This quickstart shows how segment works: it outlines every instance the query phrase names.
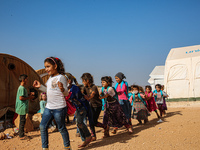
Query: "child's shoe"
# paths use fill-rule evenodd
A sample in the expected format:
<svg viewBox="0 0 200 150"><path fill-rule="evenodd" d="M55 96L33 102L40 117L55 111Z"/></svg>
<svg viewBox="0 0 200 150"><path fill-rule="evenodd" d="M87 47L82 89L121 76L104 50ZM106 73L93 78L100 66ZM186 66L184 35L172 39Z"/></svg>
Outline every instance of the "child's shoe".
<svg viewBox="0 0 200 150"><path fill-rule="evenodd" d="M71 147L72 146L67 146L69 147L64 147L64 150L72 150Z"/></svg>
<svg viewBox="0 0 200 150"><path fill-rule="evenodd" d="M119 128L114 128L112 132L110 133L116 134L118 129Z"/></svg>
<svg viewBox="0 0 200 150"><path fill-rule="evenodd" d="M96 137L94 136L93 135L91 141L96 141Z"/></svg>
<svg viewBox="0 0 200 150"><path fill-rule="evenodd" d="M158 123L162 123L163 121L161 119L156 122Z"/></svg>
<svg viewBox="0 0 200 150"><path fill-rule="evenodd" d="M82 144L78 146L78 148L82 148L87 146L92 140L92 137L91 136L87 138L86 139Z"/></svg>

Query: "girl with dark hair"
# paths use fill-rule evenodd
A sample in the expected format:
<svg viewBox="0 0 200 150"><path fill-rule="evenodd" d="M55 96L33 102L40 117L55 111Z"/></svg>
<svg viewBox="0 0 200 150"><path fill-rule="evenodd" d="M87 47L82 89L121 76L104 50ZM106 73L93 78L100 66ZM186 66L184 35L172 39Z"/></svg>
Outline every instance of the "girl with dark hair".
<svg viewBox="0 0 200 150"><path fill-rule="evenodd" d="M155 87L156 89L153 91L155 100L158 106L158 108L160 112L160 117L162 118L163 113L163 109L164 97L167 96L166 93L165 93L161 90L162 86L160 84L156 84ZM157 121L159 123L164 122L160 119L161 120Z"/></svg>
<svg viewBox="0 0 200 150"><path fill-rule="evenodd" d="M115 90L117 91L118 97L119 102L127 119L127 120L132 127L131 118L131 107L130 103L128 99L128 83L122 79L125 79L126 78L124 74L120 72L115 75L115 79L117 83L115 86ZM114 128L113 132L111 133L116 134L117 130L117 128Z"/></svg>
<svg viewBox="0 0 200 150"><path fill-rule="evenodd" d="M76 115L76 123L80 133L81 138L83 142L82 144L78 146L78 148L82 148L86 146L90 143L92 138L90 133L87 127L86 120L86 118L87 116L91 127L93 124L93 119L91 115L91 109L88 101L86 100L81 92L80 88L78 86L77 87L78 83L75 79L76 78L69 73L66 73L66 77L68 81L69 94L69 98L76 108L75 117ZM74 81L77 85L74 85L73 83Z"/></svg>
<svg viewBox="0 0 200 150"><path fill-rule="evenodd" d="M162 117L163 111L163 106L164 94L162 90L161 89L161 85L160 84L156 84L155 87L156 90L154 90L153 94L154 92L154 97L156 102L158 106L158 108L160 112L160 117ZM163 122L161 119L157 122L159 123Z"/></svg>
<svg viewBox="0 0 200 150"><path fill-rule="evenodd" d="M106 99L106 108L104 112L103 123L107 128L106 129L104 132L104 137L109 137L109 127L116 127L118 128L123 126L124 125L132 134L132 129L130 125L128 123L125 115L119 103L117 98L114 96L117 96L117 94L115 90L112 86L112 82L113 82L111 77L110 76L106 76L101 78L102 86L103 86L102 88L101 95L100 99Z"/></svg>
<svg viewBox="0 0 200 150"><path fill-rule="evenodd" d="M68 92L67 81L65 77L63 75L65 71L64 66L62 62L59 58L51 57L49 57L45 59L44 63L45 69L48 74L50 76L46 84L46 87L42 85L38 80L34 81L33 86L37 88L42 91L47 93L47 102L46 107L43 114L41 123L40 124L40 129L42 142L42 146L43 150L48 150L48 129L47 131L48 126L51 122L52 118L54 118L56 122L58 129L62 136L64 145L64 149L69 150L71 149L70 144L69 135L65 125L65 119L67 111L65 96L68 96Z"/></svg>
<svg viewBox="0 0 200 150"><path fill-rule="evenodd" d="M145 85L145 99L147 106L147 108L149 111L150 112L154 111L159 119L160 117L157 111L158 108L157 108L155 100L153 94L151 86L147 85L146 87Z"/></svg>
<svg viewBox="0 0 200 150"><path fill-rule="evenodd" d="M134 109L133 116L133 118L138 120L139 121L139 125L142 124L142 120L144 120L144 124L146 124L148 121L148 116L150 115L148 110L145 105L146 105L145 98L144 94L140 93L139 92L139 86L135 85L132 86L133 92L133 94L130 99L131 105L133 105Z"/></svg>
<svg viewBox="0 0 200 150"><path fill-rule="evenodd" d="M94 126L104 128L104 129L106 128L102 123L98 122L98 120L102 107L102 102L100 98L99 97L99 93L97 87L93 82L93 78L91 74L89 73L84 73L81 77L83 85L84 85L83 92L82 90L85 99L89 101L90 103L91 108L93 117L94 125ZM93 136L92 134L92 139L93 141L96 140L96 136L95 131L94 129L90 129L94 131Z"/></svg>

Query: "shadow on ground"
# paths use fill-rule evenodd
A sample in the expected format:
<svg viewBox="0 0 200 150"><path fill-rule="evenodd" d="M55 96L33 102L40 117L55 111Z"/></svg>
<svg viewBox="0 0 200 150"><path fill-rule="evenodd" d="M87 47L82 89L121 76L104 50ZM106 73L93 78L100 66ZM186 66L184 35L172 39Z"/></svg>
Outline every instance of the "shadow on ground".
<svg viewBox="0 0 200 150"><path fill-rule="evenodd" d="M170 112L164 117L163 118L163 122L161 123L157 123L158 119L158 118L151 120L145 125L133 126L133 130L134 130L133 134L128 133L124 127L120 128L115 136L111 134L111 136L110 137L102 139L102 138L98 140L95 142L91 143L88 147L84 148L84 150L87 150L96 148L112 144L119 142L120 143L127 143L128 141L129 140L138 136L140 136L135 134L137 134L141 131L147 129L152 128L150 127L155 127L155 126L166 122L165 119L176 115L182 115L181 111L176 111L174 112ZM134 119L134 121L138 121L136 120Z"/></svg>

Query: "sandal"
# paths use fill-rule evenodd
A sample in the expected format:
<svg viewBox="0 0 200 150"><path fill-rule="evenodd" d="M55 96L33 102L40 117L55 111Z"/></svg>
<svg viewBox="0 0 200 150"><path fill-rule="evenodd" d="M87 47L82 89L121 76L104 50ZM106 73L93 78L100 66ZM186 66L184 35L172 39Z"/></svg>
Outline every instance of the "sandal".
<svg viewBox="0 0 200 150"><path fill-rule="evenodd" d="M133 133L133 130L131 126L128 130L129 133Z"/></svg>
<svg viewBox="0 0 200 150"><path fill-rule="evenodd" d="M25 140L30 141L31 138L27 136L22 137L18 138L21 140Z"/></svg>
<svg viewBox="0 0 200 150"><path fill-rule="evenodd" d="M82 148L86 146L85 142L86 144L85 140L81 145L78 145L78 148Z"/></svg>
<svg viewBox="0 0 200 150"><path fill-rule="evenodd" d="M85 147L91 142L92 138L91 136L85 139L87 140L82 143L84 144L79 145L78 148L82 148Z"/></svg>
<svg viewBox="0 0 200 150"><path fill-rule="evenodd" d="M91 141L96 141L96 137L92 137Z"/></svg>
<svg viewBox="0 0 200 150"><path fill-rule="evenodd" d="M117 133L117 129L115 129L110 133L116 134Z"/></svg>

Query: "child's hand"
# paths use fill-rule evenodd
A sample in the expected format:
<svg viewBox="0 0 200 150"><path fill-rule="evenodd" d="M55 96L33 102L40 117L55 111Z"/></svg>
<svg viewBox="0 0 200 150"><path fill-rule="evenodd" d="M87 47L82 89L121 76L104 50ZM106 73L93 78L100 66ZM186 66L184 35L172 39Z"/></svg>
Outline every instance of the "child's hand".
<svg viewBox="0 0 200 150"><path fill-rule="evenodd" d="M62 83L58 81L58 84L57 82L59 89L60 87L61 92L65 92L63 91L65 90Z"/></svg>
<svg viewBox="0 0 200 150"><path fill-rule="evenodd" d="M102 99L101 95L100 97L99 95L99 99Z"/></svg>
<svg viewBox="0 0 200 150"><path fill-rule="evenodd" d="M35 80L33 83L33 87L38 88L40 88L41 84L39 81Z"/></svg>
<svg viewBox="0 0 200 150"><path fill-rule="evenodd" d="M31 94L29 97L30 101L31 100L35 98L35 96Z"/></svg>
<svg viewBox="0 0 200 150"><path fill-rule="evenodd" d="M157 96L156 92L154 95L155 96Z"/></svg>
<svg viewBox="0 0 200 150"><path fill-rule="evenodd" d="M121 92L117 92L117 95L121 95Z"/></svg>

